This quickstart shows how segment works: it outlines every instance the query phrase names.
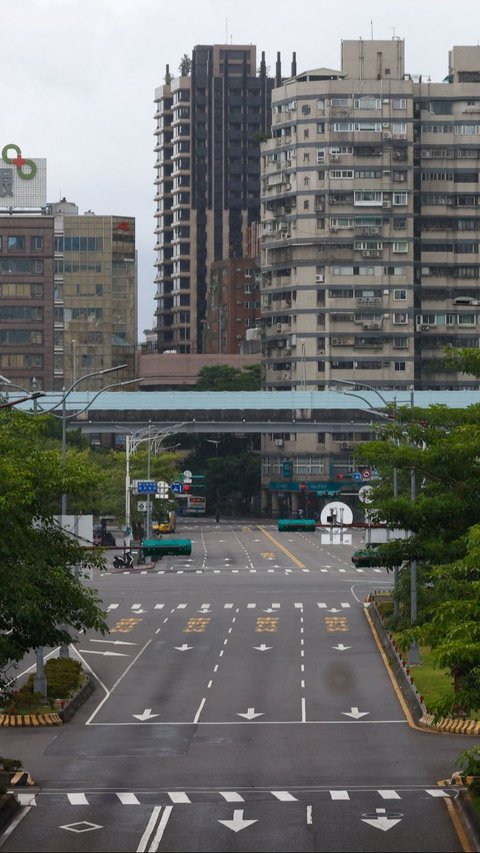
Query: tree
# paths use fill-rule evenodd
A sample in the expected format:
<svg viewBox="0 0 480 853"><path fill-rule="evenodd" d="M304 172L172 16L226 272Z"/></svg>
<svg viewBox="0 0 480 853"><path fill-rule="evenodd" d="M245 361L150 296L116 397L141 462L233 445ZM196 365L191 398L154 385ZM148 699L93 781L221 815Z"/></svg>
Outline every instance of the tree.
<svg viewBox="0 0 480 853"><path fill-rule="evenodd" d="M217 365L209 367L203 367L199 372L195 390L204 391L229 391L260 390L261 384L260 373L261 369L260 364L255 364L239 369L226 365Z"/></svg>
<svg viewBox="0 0 480 853"><path fill-rule="evenodd" d="M105 633L107 627L96 591L84 587L73 567L104 569L103 553L94 547L88 547L64 532L55 522L53 515L60 508L61 493L75 494L88 501L98 487L98 477L95 471L85 463L84 454L76 454L63 465L60 450L49 447L44 435L48 430L48 416L33 416L9 410L0 416L0 693L6 693L9 669L29 651L39 646L71 642L68 631L58 626L69 625L75 630L92 629Z"/></svg>
<svg viewBox="0 0 480 853"><path fill-rule="evenodd" d="M408 566L412 560L418 561L418 619L414 626L405 629L406 619L391 625L404 628L397 638L406 649L414 638L431 647L438 665L449 668L452 676L452 691L444 696L435 709L442 713L476 710L480 707L480 537L480 527L477 523L480 492L480 406L476 405L463 409L451 409L437 405L424 410L416 408L390 408L390 421L378 426L378 440L364 444L361 451L361 462L376 466L380 474L369 509L369 516L393 529L405 529L412 533L407 540L387 543L379 548L388 566L403 565L397 595L403 604L409 604L410 587ZM475 349L448 354L450 363L463 372L480 376L480 353ZM398 496L393 496L392 481L394 468L397 474ZM415 477L416 493L411 493L412 471Z"/></svg>
<svg viewBox="0 0 480 853"><path fill-rule="evenodd" d="M184 54L180 61L179 67L179 71L181 76L189 76L191 72L191 58L186 54Z"/></svg>

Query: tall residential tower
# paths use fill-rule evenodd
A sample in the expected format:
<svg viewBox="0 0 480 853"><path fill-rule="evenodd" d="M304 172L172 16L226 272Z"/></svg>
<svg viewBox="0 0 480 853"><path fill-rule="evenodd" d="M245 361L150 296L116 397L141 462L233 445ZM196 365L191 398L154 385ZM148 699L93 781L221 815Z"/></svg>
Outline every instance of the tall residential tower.
<svg viewBox="0 0 480 853"><path fill-rule="evenodd" d="M222 45L198 45L193 50L190 68L186 66L184 76L172 78L167 68L165 84L156 90L156 174L157 332L159 352L172 348L181 353L201 352L210 266L213 262L242 257L248 225L260 218L260 142L268 136L271 124L271 93L273 86L281 83L280 59L278 54L275 78L268 76L263 52L258 70L255 45Z"/></svg>

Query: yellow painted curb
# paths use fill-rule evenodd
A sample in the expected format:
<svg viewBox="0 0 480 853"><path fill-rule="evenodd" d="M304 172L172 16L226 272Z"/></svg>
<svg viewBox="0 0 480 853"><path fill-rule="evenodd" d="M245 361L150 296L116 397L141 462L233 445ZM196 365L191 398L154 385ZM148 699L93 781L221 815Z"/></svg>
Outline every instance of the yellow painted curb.
<svg viewBox="0 0 480 853"><path fill-rule="evenodd" d="M430 714L424 714L420 721L421 725L433 730L451 733L478 736L480 733L480 721L467 719L459 719L442 717L435 722L434 716Z"/></svg>
<svg viewBox="0 0 480 853"><path fill-rule="evenodd" d="M19 715L0 714L0 727L18 727L41 726L55 726L62 725L63 721L57 712L53 712L46 714L31 714Z"/></svg>

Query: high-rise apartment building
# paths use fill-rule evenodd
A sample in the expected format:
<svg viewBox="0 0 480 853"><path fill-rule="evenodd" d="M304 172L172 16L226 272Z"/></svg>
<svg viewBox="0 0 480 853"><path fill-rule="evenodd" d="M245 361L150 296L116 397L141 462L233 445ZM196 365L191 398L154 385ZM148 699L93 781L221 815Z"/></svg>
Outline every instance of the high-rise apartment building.
<svg viewBox="0 0 480 853"><path fill-rule="evenodd" d="M448 75L438 84L404 72L404 42L396 37L390 41L342 41L341 71L321 68L294 76L272 92L272 135L262 146L262 303L264 388L321 390L345 379L389 389L478 387L478 380L449 371L441 362L446 346L478 348L480 325L480 231L478 175L480 152L480 47L454 47L450 53Z"/></svg>
<svg viewBox="0 0 480 853"><path fill-rule="evenodd" d="M268 76L263 53L258 70L255 45L221 45L198 45L193 50L189 75L172 78L167 70L165 85L156 89L156 185L157 317L158 351L174 348L179 353L193 353L202 351L202 323L205 319L207 290L210 266L213 262L241 257L248 226L259 218L260 174L260 142L271 130L271 92L274 85L281 83L280 59L278 54L275 78Z"/></svg>

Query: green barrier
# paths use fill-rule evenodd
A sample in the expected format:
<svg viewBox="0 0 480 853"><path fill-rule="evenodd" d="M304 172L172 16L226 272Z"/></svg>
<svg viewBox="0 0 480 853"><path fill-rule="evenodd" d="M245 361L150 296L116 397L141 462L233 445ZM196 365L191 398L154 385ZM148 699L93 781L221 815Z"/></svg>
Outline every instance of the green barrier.
<svg viewBox="0 0 480 853"><path fill-rule="evenodd" d="M187 539L180 539L176 540L168 539L155 539L153 540L143 540L141 547L144 557L151 557L158 560L167 555L191 555L191 540Z"/></svg>
<svg viewBox="0 0 480 853"><path fill-rule="evenodd" d="M315 531L316 527L316 523L315 519L278 519L278 529L280 532L293 531Z"/></svg>

